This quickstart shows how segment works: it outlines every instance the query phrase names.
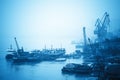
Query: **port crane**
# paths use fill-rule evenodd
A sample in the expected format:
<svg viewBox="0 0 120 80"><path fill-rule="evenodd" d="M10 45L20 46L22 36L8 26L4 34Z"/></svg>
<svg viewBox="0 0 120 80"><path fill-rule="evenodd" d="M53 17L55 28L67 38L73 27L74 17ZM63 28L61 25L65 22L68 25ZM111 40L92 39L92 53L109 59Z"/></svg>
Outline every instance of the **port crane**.
<svg viewBox="0 0 120 80"><path fill-rule="evenodd" d="M17 41L16 36L14 39L16 44L17 50L17 55L22 55L20 54L24 52L23 47L20 49Z"/></svg>
<svg viewBox="0 0 120 80"><path fill-rule="evenodd" d="M83 51L84 52L88 51L87 50L87 42L86 31L86 27L83 27L83 35L84 41L80 43L80 42L71 41L73 42L71 43L76 45L76 47L75 45L76 49L80 49L80 47Z"/></svg>
<svg viewBox="0 0 120 80"><path fill-rule="evenodd" d="M96 28L94 31L94 34L97 35L98 39L97 38L98 42L101 42L105 40L107 36L107 30L109 26L110 21L109 16L110 15L106 12L105 12L101 20L98 18L95 24Z"/></svg>

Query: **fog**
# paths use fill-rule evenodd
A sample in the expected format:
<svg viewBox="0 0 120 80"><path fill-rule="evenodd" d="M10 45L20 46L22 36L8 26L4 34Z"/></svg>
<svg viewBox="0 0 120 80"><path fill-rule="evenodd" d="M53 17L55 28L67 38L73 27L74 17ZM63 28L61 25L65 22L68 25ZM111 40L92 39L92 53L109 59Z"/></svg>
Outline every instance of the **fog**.
<svg viewBox="0 0 120 80"><path fill-rule="evenodd" d="M97 18L102 18L103 14L107 11L110 16L110 27L112 32L120 31L119 27L120 25L119 20L120 22L120 11L119 7L120 3L120 0L0 0L0 51L4 51L8 48L11 43L15 49L16 48L14 40L14 37L17 37L18 42L20 46L22 46L26 49L24 50L43 49L46 44L46 48L50 48L52 44L54 48L58 48L65 47L67 51L67 53L72 53L75 49L75 45L70 44L72 41L76 41L83 42L83 34L82 29L85 25L86 29L87 37L89 37L94 40L96 38L93 33L93 32L95 28L95 23Z"/></svg>

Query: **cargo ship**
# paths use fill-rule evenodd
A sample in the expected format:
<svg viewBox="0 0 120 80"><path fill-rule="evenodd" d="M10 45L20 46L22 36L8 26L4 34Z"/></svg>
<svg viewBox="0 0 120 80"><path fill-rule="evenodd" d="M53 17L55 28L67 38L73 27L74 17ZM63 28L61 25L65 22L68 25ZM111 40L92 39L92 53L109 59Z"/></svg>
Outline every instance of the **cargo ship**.
<svg viewBox="0 0 120 80"><path fill-rule="evenodd" d="M14 50L8 50L9 53L10 51L10 53L6 55L6 59L8 60L12 60L14 62L33 62L37 61L37 62L41 61L50 60L56 60L56 59L64 56L66 51L65 52L65 48L61 48L51 49L35 50L30 52L24 51L23 47L20 49L17 41L15 37L14 40L15 38L16 47L17 45L17 50L16 51Z"/></svg>

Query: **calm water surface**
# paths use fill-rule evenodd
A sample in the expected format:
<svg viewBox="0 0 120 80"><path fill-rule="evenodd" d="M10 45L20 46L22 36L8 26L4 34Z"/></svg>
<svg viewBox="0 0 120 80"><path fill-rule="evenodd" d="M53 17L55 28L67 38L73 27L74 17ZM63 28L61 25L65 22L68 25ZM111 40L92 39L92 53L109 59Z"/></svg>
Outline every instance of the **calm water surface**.
<svg viewBox="0 0 120 80"><path fill-rule="evenodd" d="M5 57L6 53L0 53L0 80L96 80L96 78L88 76L77 75L73 74L63 74L61 71L62 67L68 63L74 62L75 63L82 63L82 60L80 59L70 59L64 62L59 62L51 61L53 62L49 61L45 61L38 63L30 63L14 64L6 61L4 57Z"/></svg>

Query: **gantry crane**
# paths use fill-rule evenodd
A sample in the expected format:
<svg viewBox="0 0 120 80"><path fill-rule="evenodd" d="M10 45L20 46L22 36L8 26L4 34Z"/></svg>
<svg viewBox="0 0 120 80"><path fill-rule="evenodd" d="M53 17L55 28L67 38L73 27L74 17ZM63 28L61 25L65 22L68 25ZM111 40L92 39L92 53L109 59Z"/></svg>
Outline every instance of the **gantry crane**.
<svg viewBox="0 0 120 80"><path fill-rule="evenodd" d="M106 12L105 12L101 20L98 18L95 24L96 28L94 31L94 34L97 35L98 39L98 42L101 42L105 40L107 36L107 30L109 26L110 21L109 16L110 15Z"/></svg>

